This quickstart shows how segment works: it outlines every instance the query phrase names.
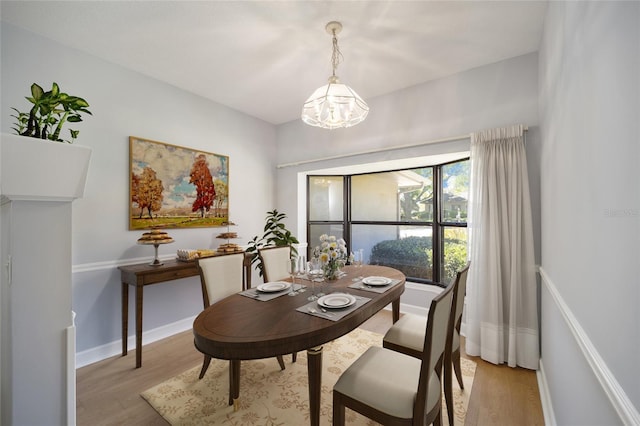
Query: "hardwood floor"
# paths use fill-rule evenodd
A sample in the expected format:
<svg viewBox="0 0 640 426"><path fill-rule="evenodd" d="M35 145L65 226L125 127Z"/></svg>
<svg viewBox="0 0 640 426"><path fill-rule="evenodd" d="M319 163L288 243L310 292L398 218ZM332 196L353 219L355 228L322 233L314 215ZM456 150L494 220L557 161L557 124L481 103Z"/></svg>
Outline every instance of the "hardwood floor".
<svg viewBox="0 0 640 426"><path fill-rule="evenodd" d="M116 356L77 370L77 422L78 426L91 425L168 425L140 396L141 392L194 366L201 365L203 356L193 347L193 337L190 330L143 347L143 367L135 370L135 352L125 357ZM483 425L512 426L544 425L542 412L535 372L528 370L494 365L473 357L466 357L475 361L477 366L465 424L469 426ZM391 324L391 311L382 311L360 327L383 335Z"/></svg>

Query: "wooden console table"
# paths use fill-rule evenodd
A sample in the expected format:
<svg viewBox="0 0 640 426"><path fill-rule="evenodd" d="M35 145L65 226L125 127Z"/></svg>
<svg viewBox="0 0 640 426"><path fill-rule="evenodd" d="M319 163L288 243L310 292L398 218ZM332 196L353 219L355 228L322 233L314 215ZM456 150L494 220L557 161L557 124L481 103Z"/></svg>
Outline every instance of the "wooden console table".
<svg viewBox="0 0 640 426"><path fill-rule="evenodd" d="M167 260L161 265L152 266L148 263L122 266L117 268L121 271L122 301L122 356L126 356L128 351L128 312L129 286L135 286L136 308L136 368L140 368L142 364L143 298L143 290L144 286L200 275L196 262L184 262L176 260ZM244 271L246 288L251 288L251 254L245 254ZM215 256L233 253L222 253Z"/></svg>
<svg viewBox="0 0 640 426"><path fill-rule="evenodd" d="M142 325L143 313L143 290L144 286L160 283L183 278L200 275L195 262L183 262L175 260L168 260L162 265L156 266L152 266L147 263L123 266L117 267L121 271L122 293L122 356L126 356L128 351L128 312L129 286L135 286L136 308L136 368L140 368L142 364L142 333L143 329Z"/></svg>

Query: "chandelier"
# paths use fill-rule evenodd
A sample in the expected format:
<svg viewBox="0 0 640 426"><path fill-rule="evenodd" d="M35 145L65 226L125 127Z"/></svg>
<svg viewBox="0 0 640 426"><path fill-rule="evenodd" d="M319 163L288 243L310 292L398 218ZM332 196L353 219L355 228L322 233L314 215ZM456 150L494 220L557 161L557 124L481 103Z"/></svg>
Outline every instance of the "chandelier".
<svg viewBox="0 0 640 426"><path fill-rule="evenodd" d="M333 72L328 80L328 84L316 89L303 105L301 118L307 124L327 129L344 128L353 126L364 120L368 114L369 108L365 101L350 87L341 83L336 75L336 68L343 58L338 46L337 35L342 29L342 23L331 20L324 28L332 36L333 46L331 61Z"/></svg>

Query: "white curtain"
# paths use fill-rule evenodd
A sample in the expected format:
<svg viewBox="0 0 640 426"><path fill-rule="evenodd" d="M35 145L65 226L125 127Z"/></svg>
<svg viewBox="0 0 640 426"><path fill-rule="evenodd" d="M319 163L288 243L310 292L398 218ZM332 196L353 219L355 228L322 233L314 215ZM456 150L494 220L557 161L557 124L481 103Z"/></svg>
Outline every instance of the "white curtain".
<svg viewBox="0 0 640 426"><path fill-rule="evenodd" d="M469 254L471 265L468 275L466 333L465 352L496 364L506 363L512 367L519 366L530 369L538 369L539 353L538 322L536 279L530 196L525 152L524 127L520 125L507 128L493 129L473 134L471 140L471 173L469 207Z"/></svg>

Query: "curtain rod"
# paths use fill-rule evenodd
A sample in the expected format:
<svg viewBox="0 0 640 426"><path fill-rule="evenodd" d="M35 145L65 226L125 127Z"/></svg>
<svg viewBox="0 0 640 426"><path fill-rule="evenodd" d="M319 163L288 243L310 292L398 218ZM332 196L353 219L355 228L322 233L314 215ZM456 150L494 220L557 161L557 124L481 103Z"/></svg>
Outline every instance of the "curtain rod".
<svg viewBox="0 0 640 426"><path fill-rule="evenodd" d="M448 142L459 140L468 139L471 137L471 133L459 136L436 139L418 143L375 149L331 156L308 160L304 160L282 164L276 166L277 169L317 162L337 159L350 157L369 154L402 149L437 143Z"/></svg>
<svg viewBox="0 0 640 426"><path fill-rule="evenodd" d="M466 134L457 136L431 140L423 142L383 148L363 151L352 153L342 154L314 159L297 161L295 162L280 164L276 166L277 169L324 161L350 157L369 154L395 150L415 147L437 143L449 142L458 140L471 139L472 133ZM524 126L524 132L528 132L528 126Z"/></svg>

